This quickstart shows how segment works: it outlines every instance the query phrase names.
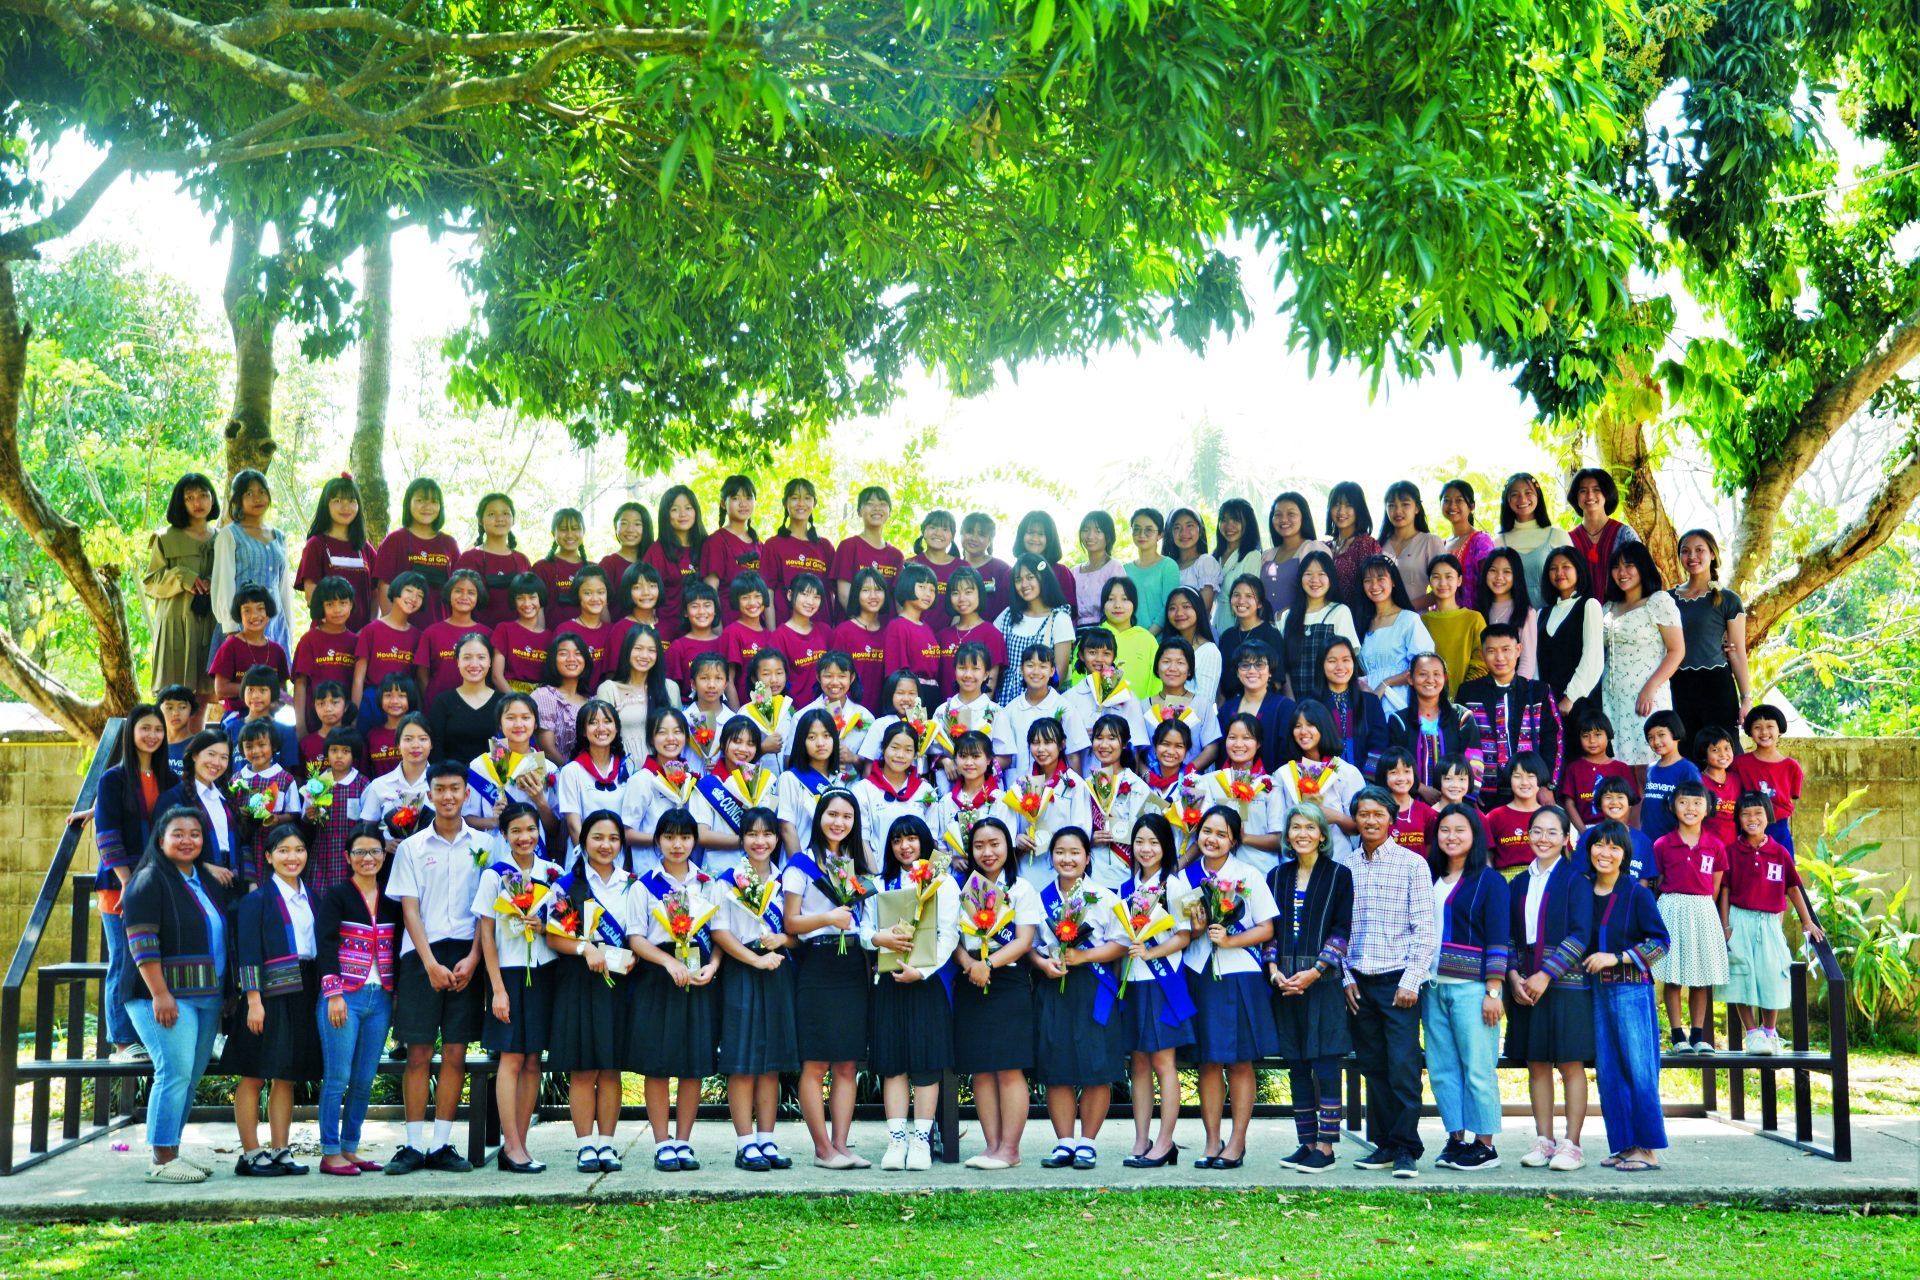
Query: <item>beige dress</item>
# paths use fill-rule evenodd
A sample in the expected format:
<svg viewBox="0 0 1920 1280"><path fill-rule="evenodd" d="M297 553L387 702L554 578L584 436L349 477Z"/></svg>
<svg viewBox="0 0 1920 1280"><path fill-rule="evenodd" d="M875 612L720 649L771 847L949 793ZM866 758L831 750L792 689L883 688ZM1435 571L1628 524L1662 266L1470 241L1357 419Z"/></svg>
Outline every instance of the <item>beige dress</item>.
<svg viewBox="0 0 1920 1280"><path fill-rule="evenodd" d="M208 658L215 627L211 613L194 614L192 585L196 579L210 579L213 571L214 539L198 540L186 531L169 527L151 537L149 566L143 579L143 591L153 603L151 666L151 688L155 692L177 682L210 697L214 683L208 672Z"/></svg>

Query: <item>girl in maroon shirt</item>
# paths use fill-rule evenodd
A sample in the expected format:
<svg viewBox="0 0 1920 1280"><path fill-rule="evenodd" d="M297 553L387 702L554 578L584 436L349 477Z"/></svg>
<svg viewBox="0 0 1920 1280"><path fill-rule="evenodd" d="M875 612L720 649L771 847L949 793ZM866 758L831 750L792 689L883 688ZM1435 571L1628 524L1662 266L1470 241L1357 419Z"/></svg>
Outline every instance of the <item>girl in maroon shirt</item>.
<svg viewBox="0 0 1920 1280"><path fill-rule="evenodd" d="M991 623L1008 604L1011 599L1011 565L993 555L992 548L997 528L991 517L983 513L973 511L961 521L959 540L964 564L976 571L981 581L980 615Z"/></svg>
<svg viewBox="0 0 1920 1280"><path fill-rule="evenodd" d="M478 613L487 596L480 574L472 569L463 568L453 571L442 594L445 616L425 629L415 658L424 702L430 707L438 695L461 684L455 658L461 639L476 632L491 637L493 628L480 620Z"/></svg>
<svg viewBox="0 0 1920 1280"><path fill-rule="evenodd" d="M972 566L963 564L957 566L948 583L947 602L953 621L941 634L941 689L944 697L951 697L955 692L953 661L959 645L971 642L979 643L986 647L989 657L988 679L984 687L990 691L998 690L1000 675L1007 663L1005 638L988 618L995 615L985 615L981 603L985 593L982 577Z"/></svg>
<svg viewBox="0 0 1920 1280"><path fill-rule="evenodd" d="M629 500L615 509L614 521L617 549L599 561L600 567L607 573L609 582L625 597L621 587L632 568L640 562L645 551L653 541L652 519L644 505Z"/></svg>
<svg viewBox="0 0 1920 1280"><path fill-rule="evenodd" d="M666 676L683 691L690 689L691 666L694 660L706 653L719 655L721 651L722 633L718 625L719 606L715 591L705 583L696 579L685 590L685 614L686 628L668 648L665 664Z"/></svg>
<svg viewBox="0 0 1920 1280"><path fill-rule="evenodd" d="M627 568L625 575L614 584L614 599L628 603L628 611L614 623L610 635L610 653L621 653L626 634L637 626L645 625L653 629L657 638L663 646L670 641L671 635L664 633L659 604L662 592L659 574L652 566L637 562Z"/></svg>
<svg viewBox="0 0 1920 1280"><path fill-rule="evenodd" d="M309 600L312 625L296 645L291 668L293 677L295 722L303 734L312 725L308 715L313 691L324 681L338 681L344 689L351 686L356 658L357 633L345 625L354 603L352 589L344 579L328 575L318 583Z"/></svg>
<svg viewBox="0 0 1920 1280"><path fill-rule="evenodd" d="M423 603L413 622L422 627L442 617L441 592L459 557L459 546L452 536L444 533L444 501L440 487L435 480L423 477L414 479L406 488L402 504L406 524L388 534L375 554L372 576L374 584L374 610L379 614L389 613L394 582L405 572L412 571L420 575Z"/></svg>
<svg viewBox="0 0 1920 1280"><path fill-rule="evenodd" d="M725 659L738 699L737 705L744 705L753 684L751 672L755 655L762 649L774 646L774 632L770 625L771 596L756 571L736 576L729 589L729 598L735 617L721 628L720 651Z"/></svg>
<svg viewBox="0 0 1920 1280"><path fill-rule="evenodd" d="M860 531L842 541L836 550L832 573L838 601L844 616L852 613L852 588L855 575L863 569L871 568L879 571L889 590L905 561L903 553L885 541L885 528L891 515L891 500L886 489L870 485L859 493L857 507L862 523Z"/></svg>
<svg viewBox="0 0 1920 1280"><path fill-rule="evenodd" d="M877 569L867 568L857 571L852 581L853 615L834 628L830 647L849 653L854 661L856 682L854 697L863 703L876 695L886 670L882 646L883 621L888 592L886 579Z"/></svg>
<svg viewBox="0 0 1920 1280"><path fill-rule="evenodd" d="M608 612L611 593L605 572L596 564L583 564L575 575L573 584L577 602L572 618L553 629L556 633L563 628L579 635L589 648L591 687L595 687L613 656L610 642L615 623Z"/></svg>
<svg viewBox="0 0 1920 1280"><path fill-rule="evenodd" d="M940 704L941 647L938 635L928 621L937 597L937 586L933 571L924 565L913 564L903 567L895 586L896 616L886 624L882 638L882 663L887 672L910 671L919 684L922 704L930 708Z"/></svg>
<svg viewBox="0 0 1920 1280"><path fill-rule="evenodd" d="M742 474L727 477L721 491L722 523L708 537L700 552L700 575L718 593L723 603L722 623L731 623L737 616L733 609L731 590L734 581L748 573L760 574L763 561L761 543L751 521L757 497L752 481Z"/></svg>
<svg viewBox="0 0 1920 1280"><path fill-rule="evenodd" d="M652 565L662 578L662 595L660 610L664 620L675 635L684 634L689 626L684 603L686 587L699 580L698 567L702 547L707 536L697 499L689 487L676 484L665 491L660 502L658 523L659 537L642 555L643 562Z"/></svg>
<svg viewBox="0 0 1920 1280"><path fill-rule="evenodd" d="M383 615L370 621L357 635L352 697L359 710L359 723L372 723L380 712L374 694L388 674L400 674L412 678L423 635L411 624L424 608L426 596L425 581L416 571L406 570L397 575L390 584L393 599Z"/></svg>
<svg viewBox="0 0 1920 1280"><path fill-rule="evenodd" d="M962 562L952 551L956 530L954 517L946 510L932 510L922 519L919 536L913 546L914 554L908 563L921 565L932 573L936 588L936 599L927 619L938 630L950 624L951 615L947 601L949 581Z"/></svg>
<svg viewBox="0 0 1920 1280"><path fill-rule="evenodd" d="M513 580L508 592L514 612L513 617L495 627L492 636L494 651L494 685L508 691L529 692L539 681L549 653L551 632L539 625L546 592L545 583L533 572L523 572Z"/></svg>
<svg viewBox="0 0 1920 1280"><path fill-rule="evenodd" d="M762 548L762 576L778 601L790 599L793 583L802 574L812 574L824 583L828 580L835 556L834 545L820 534L812 518L817 504L817 495L811 480L793 477L786 484L782 499L785 520ZM822 625L830 624L835 616L832 599L825 599L818 620Z"/></svg>
<svg viewBox="0 0 1920 1280"><path fill-rule="evenodd" d="M826 590L821 579L809 572L796 575L788 593L787 618L776 630L772 643L785 657L788 670L788 691L795 707L803 707L817 695L815 669L820 657L830 649L830 633L822 617Z"/></svg>
<svg viewBox="0 0 1920 1280"><path fill-rule="evenodd" d="M588 563L584 555L584 518L576 508L561 508L553 514L550 525L552 540L548 553L532 567L546 585L548 594L544 622L548 629L556 630L579 615L577 579Z"/></svg>
<svg viewBox="0 0 1920 1280"><path fill-rule="evenodd" d="M489 632L515 616L511 589L514 578L532 569L528 557L518 550L514 528L516 513L511 497L503 493L489 493L480 500L477 510L478 535L476 545L461 553L457 567L474 571L479 577L484 588L484 597L474 612L475 619Z"/></svg>
<svg viewBox="0 0 1920 1280"><path fill-rule="evenodd" d="M317 585L328 576L340 578L349 584L352 608L343 625L355 633L374 616L372 577L374 550L367 544L360 498L352 475L344 473L327 481L321 492L295 574L295 588L303 591L311 605Z"/></svg>

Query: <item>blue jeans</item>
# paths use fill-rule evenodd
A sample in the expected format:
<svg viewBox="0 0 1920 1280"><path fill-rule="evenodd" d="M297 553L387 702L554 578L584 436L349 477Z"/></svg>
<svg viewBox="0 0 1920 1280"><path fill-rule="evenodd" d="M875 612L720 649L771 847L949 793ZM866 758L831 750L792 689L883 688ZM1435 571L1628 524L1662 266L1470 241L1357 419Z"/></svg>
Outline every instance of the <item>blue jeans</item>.
<svg viewBox="0 0 1920 1280"><path fill-rule="evenodd" d="M317 1018L324 1059L324 1075L318 1103L318 1118L323 1155L339 1156L344 1150L358 1152L363 1122L369 1105L370 1088L386 1043L391 1013L391 996L375 982L370 982L342 997L348 1015L344 1026L335 1028L329 1018L330 999L318 1002Z"/></svg>
<svg viewBox="0 0 1920 1280"><path fill-rule="evenodd" d="M1668 1146L1659 1088L1661 1049L1653 983L1600 983L1595 985L1596 1080L1610 1154L1637 1148L1660 1151Z"/></svg>
<svg viewBox="0 0 1920 1280"><path fill-rule="evenodd" d="M197 1085L207 1066L219 1027L222 1001L217 995L176 999L178 1016L173 1027L164 1029L155 1018L151 999L134 999L124 1006L152 1060L154 1075L147 1108L147 1141L153 1148L177 1148Z"/></svg>
<svg viewBox="0 0 1920 1280"><path fill-rule="evenodd" d="M104 1015L108 1040L115 1045L130 1045L141 1041L128 1010L123 994L125 981L130 965L123 920L121 915L102 913L100 917L105 941L107 968L103 993Z"/></svg>
<svg viewBox="0 0 1920 1280"><path fill-rule="evenodd" d="M1427 1068L1431 1090L1448 1133L1495 1134L1501 1132L1502 1114L1496 1071L1500 1048L1500 1026L1487 1026L1481 1013L1486 992L1483 982L1445 983L1434 981L1425 986L1422 1002Z"/></svg>

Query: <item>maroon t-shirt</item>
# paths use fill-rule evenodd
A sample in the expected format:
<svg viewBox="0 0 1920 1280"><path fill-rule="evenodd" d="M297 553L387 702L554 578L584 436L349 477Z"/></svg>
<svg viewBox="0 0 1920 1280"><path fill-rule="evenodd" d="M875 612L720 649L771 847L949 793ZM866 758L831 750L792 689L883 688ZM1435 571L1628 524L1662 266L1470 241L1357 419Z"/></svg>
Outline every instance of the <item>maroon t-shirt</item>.
<svg viewBox="0 0 1920 1280"><path fill-rule="evenodd" d="M1597 765L1583 758L1576 758L1568 762L1566 773L1566 787L1583 826L1590 826L1602 820L1598 810L1594 794L1599 781L1604 778L1618 778L1625 782L1636 798L1639 793L1632 767L1623 762L1611 759Z"/></svg>
<svg viewBox="0 0 1920 1280"><path fill-rule="evenodd" d="M717 577L720 602L720 614L723 624L731 622L738 616L730 598L730 588L735 579L748 572L760 573L763 560L761 544L736 535L725 527L710 534L701 548L698 577Z"/></svg>
<svg viewBox="0 0 1920 1280"><path fill-rule="evenodd" d="M1395 812L1391 827L1391 838L1409 851L1425 858L1433 846L1432 839L1437 823L1437 810L1415 797L1407 809Z"/></svg>
<svg viewBox="0 0 1920 1280"><path fill-rule="evenodd" d="M882 661L886 674L903 669L911 671L922 683L938 685L941 674L941 644L935 629L924 621L914 621L904 617L895 617L886 624L882 634Z"/></svg>
<svg viewBox="0 0 1920 1280"><path fill-rule="evenodd" d="M643 561L653 566L662 578L662 593L657 612L676 637L686 631L683 593L686 585L698 578L698 551L684 548L674 548L677 559L670 559L665 542L654 542L643 555Z"/></svg>
<svg viewBox="0 0 1920 1280"><path fill-rule="evenodd" d="M1788 889L1804 887L1797 872L1793 854L1772 838L1764 838L1758 849L1745 839L1727 848L1727 881L1730 905L1757 912L1782 913L1788 908Z"/></svg>
<svg viewBox="0 0 1920 1280"><path fill-rule="evenodd" d="M287 654L280 644L269 639L257 644L248 643L239 633L226 636L217 651L209 669L211 675L240 683L248 669L256 665L272 667L277 673L282 686L291 678L291 668ZM224 699L223 712L230 713L242 710L245 703L240 696Z"/></svg>
<svg viewBox="0 0 1920 1280"><path fill-rule="evenodd" d="M1804 772L1800 763L1790 757L1771 762L1759 760L1750 752L1736 757L1732 772L1740 781L1744 789L1761 791L1772 798L1776 821L1783 821L1791 817L1804 786Z"/></svg>
<svg viewBox="0 0 1920 1280"><path fill-rule="evenodd" d="M705 653L721 654L725 634L706 639L688 634L677 637L668 647L665 665L666 677L675 683L686 700L691 700L690 668L695 659Z"/></svg>
<svg viewBox="0 0 1920 1280"><path fill-rule="evenodd" d="M972 566L982 579L982 592L979 610L981 617L989 623L998 618L1001 611L1007 607L1011 599L1011 567L1007 562L991 556L983 565Z"/></svg>
<svg viewBox="0 0 1920 1280"><path fill-rule="evenodd" d="M402 527L388 534L375 554L372 576L375 582L390 584L400 573L412 570L420 573L427 579L426 602L415 618L415 624L422 627L446 615L441 592L459 557L459 548L453 536L442 533L423 539Z"/></svg>
<svg viewBox="0 0 1920 1280"><path fill-rule="evenodd" d="M951 577L965 562L956 555L943 565L936 565L923 554L915 554L906 563L921 565L934 575L936 586L936 596L934 605L924 617L939 631L952 623L952 615L947 603L947 594Z"/></svg>
<svg viewBox="0 0 1920 1280"><path fill-rule="evenodd" d="M295 589L301 591L330 575L345 579L353 589L353 610L347 623L348 628L357 632L374 614L372 599L372 570L375 554L370 546L355 547L348 541L327 536L316 536L308 539L303 548L295 576Z"/></svg>
<svg viewBox="0 0 1920 1280"><path fill-rule="evenodd" d="M1702 770L1701 781L1708 791L1712 806L1703 824L1703 829L1730 849L1738 838L1736 808L1738 797L1746 789L1731 768L1724 779L1717 783Z"/></svg>
<svg viewBox="0 0 1920 1280"><path fill-rule="evenodd" d="M426 674L423 682L423 704L431 706L437 694L459 686L460 678L454 659L460 638L476 632L490 634L492 629L476 620L463 625L446 619L430 624L421 635L421 642L416 657L416 666L425 669Z"/></svg>
<svg viewBox="0 0 1920 1280"><path fill-rule="evenodd" d="M1504 804L1488 812L1485 817L1491 862L1496 869L1503 870L1525 866L1531 862L1534 856L1528 837L1528 829L1535 810L1520 811Z"/></svg>
<svg viewBox="0 0 1920 1280"><path fill-rule="evenodd" d="M549 557L538 561L533 567L533 571L546 584L548 595L545 610L545 619L550 629L555 629L579 615L579 607L575 591L575 580L579 571L587 565L588 561L570 562Z"/></svg>
<svg viewBox="0 0 1920 1280"><path fill-rule="evenodd" d="M516 550L504 554L489 552L476 546L462 552L457 563L457 568L473 570L481 575L486 589L486 601L474 610L474 617L487 631L516 616L511 589L512 578L530 570L530 562L524 554Z"/></svg>
<svg viewBox="0 0 1920 1280"><path fill-rule="evenodd" d="M834 546L824 538L777 534L763 544L761 557L762 575L774 593L778 617L785 618L788 590L795 578L804 573L810 573L821 579L825 598L817 622L829 622L834 618L837 605L831 585L831 569L835 555Z"/></svg>
<svg viewBox="0 0 1920 1280"><path fill-rule="evenodd" d="M411 627L397 629L383 619L376 618L358 634L356 646L356 660L365 660L364 692L372 693L386 676L395 673L413 676L417 657L423 644L423 632Z"/></svg>
<svg viewBox="0 0 1920 1280"><path fill-rule="evenodd" d="M885 673L883 642L883 628L869 631L853 619L838 624L832 632L830 648L846 651L853 660L856 688L850 697L864 705L878 696Z"/></svg>
<svg viewBox="0 0 1920 1280"><path fill-rule="evenodd" d="M816 616L812 631L803 635L785 623L776 630L773 643L785 657L788 668L787 692L796 707L803 706L815 699L818 690L816 668L820 657L832 647L829 630Z"/></svg>
<svg viewBox="0 0 1920 1280"><path fill-rule="evenodd" d="M328 680L338 681L350 692L357 651L357 633L351 630L330 634L315 627L304 634L296 644L291 670L293 678L307 680L310 695L313 688Z"/></svg>
<svg viewBox="0 0 1920 1280"><path fill-rule="evenodd" d="M367 730L365 737L367 748L369 778L376 778L398 766L400 757L394 732L383 725Z"/></svg>
<svg viewBox="0 0 1920 1280"><path fill-rule="evenodd" d="M527 627L516 618L501 624L494 629L493 640L496 652L504 655L503 674L511 686L534 686L540 681L551 646L551 633Z"/></svg>
<svg viewBox="0 0 1920 1280"><path fill-rule="evenodd" d="M1713 874L1727 870L1727 851L1720 841L1703 833L1697 845L1688 845L1677 830L1659 838L1654 844L1653 855L1659 869L1659 893L1707 896L1713 895Z"/></svg>
<svg viewBox="0 0 1920 1280"><path fill-rule="evenodd" d="M857 534L843 540L836 549L830 578L834 584L849 583L860 569L871 567L877 569L886 583L888 594L887 609L892 607L892 586L905 562L905 557L899 549L886 544L875 549ZM857 608L857 601L850 601L849 608Z"/></svg>
<svg viewBox="0 0 1920 1280"><path fill-rule="evenodd" d="M988 650L990 670L1004 670L1007 660L1005 639L991 622L983 622L969 628L949 627L940 634L941 660L940 684L943 696L952 697L958 692L954 678L955 655L960 644L972 642L983 644ZM984 687L990 697L995 690L990 683Z"/></svg>
<svg viewBox="0 0 1920 1280"><path fill-rule="evenodd" d="M744 705L753 684L749 668L754 657L765 647L779 651L773 630L748 628L743 622L733 621L722 627L719 650L730 665L739 669L737 688L738 705Z"/></svg>

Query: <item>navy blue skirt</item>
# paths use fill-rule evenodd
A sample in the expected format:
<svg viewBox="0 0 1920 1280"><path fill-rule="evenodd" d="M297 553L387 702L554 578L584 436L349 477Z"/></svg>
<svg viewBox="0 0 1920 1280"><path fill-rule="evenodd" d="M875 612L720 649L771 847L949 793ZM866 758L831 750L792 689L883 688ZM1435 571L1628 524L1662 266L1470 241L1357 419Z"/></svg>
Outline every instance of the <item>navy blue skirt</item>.
<svg viewBox="0 0 1920 1280"><path fill-rule="evenodd" d="M787 955L781 966L771 971L754 968L729 958L720 972L721 1012L718 1064L719 1074L750 1076L800 1070L796 1033L794 970L791 955Z"/></svg>
<svg viewBox="0 0 1920 1280"><path fill-rule="evenodd" d="M549 1046L552 1005L552 973L554 965L550 963L528 969L523 967L503 968L500 974L509 1000L509 1021L502 1023L494 1016L491 987L485 993L486 1015L481 1044L490 1053L540 1054Z"/></svg>
<svg viewBox="0 0 1920 1280"><path fill-rule="evenodd" d="M932 973L913 983L898 983L891 974L882 974L873 988L870 1071L883 1079L905 1075L912 1085L936 1084L953 1063L952 1018L946 986Z"/></svg>
<svg viewBox="0 0 1920 1280"><path fill-rule="evenodd" d="M1279 1042L1264 978L1257 972L1227 973L1216 979L1208 967L1187 971L1188 988L1197 1009L1195 1020L1195 1043L1191 1055L1196 1062L1230 1064L1278 1056Z"/></svg>
<svg viewBox="0 0 1920 1280"><path fill-rule="evenodd" d="M1195 1038L1193 1019L1185 1018L1169 1021L1168 1003L1164 988L1157 979L1137 979L1129 982L1122 1005L1122 1013L1117 1015L1125 1022L1125 1047L1129 1053L1152 1053L1167 1049L1178 1049L1193 1045ZM1175 980L1184 982L1183 969L1176 967Z"/></svg>
<svg viewBox="0 0 1920 1280"><path fill-rule="evenodd" d="M1503 1053L1510 1061L1534 1063L1594 1062L1596 1051L1592 991L1587 988L1549 987L1536 1004L1529 1007L1509 997L1507 1001L1508 1022Z"/></svg>
<svg viewBox="0 0 1920 1280"><path fill-rule="evenodd" d="M1037 979L1034 998L1037 1028L1035 1080L1046 1086L1087 1087L1111 1084L1124 1073L1124 1014L1116 1004L1104 1025L1094 1018L1099 982L1090 968L1078 966L1068 972L1063 993L1061 980L1041 976Z"/></svg>
<svg viewBox="0 0 1920 1280"><path fill-rule="evenodd" d="M1035 1023L1032 967L1024 960L994 970L985 992L961 974L955 977L952 1015L953 1069L960 1074L1019 1070L1031 1071L1035 1058Z"/></svg>
<svg viewBox="0 0 1920 1280"><path fill-rule="evenodd" d="M625 1069L653 1078L702 1079L716 1073L718 1024L717 981L703 986L677 987L662 966L641 961L628 985L632 993L632 1017L629 1029Z"/></svg>
<svg viewBox="0 0 1920 1280"><path fill-rule="evenodd" d="M633 1005L630 986L638 980L638 974L614 975L610 984L604 975L591 971L579 957L561 955L543 969L550 971L550 1011L546 1069L557 1072L620 1071L626 1068L627 1045Z"/></svg>
<svg viewBox="0 0 1920 1280"><path fill-rule="evenodd" d="M844 954L838 952L836 940L804 944L796 951L799 961L796 996L798 1053L802 1062L864 1061L868 1055L869 1009L871 982L867 954L852 937Z"/></svg>

